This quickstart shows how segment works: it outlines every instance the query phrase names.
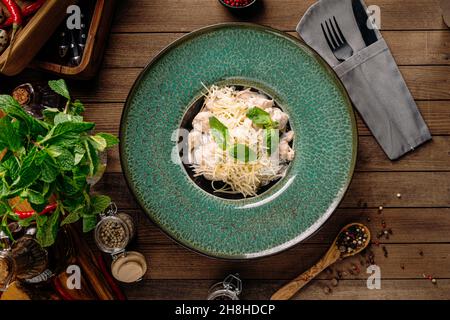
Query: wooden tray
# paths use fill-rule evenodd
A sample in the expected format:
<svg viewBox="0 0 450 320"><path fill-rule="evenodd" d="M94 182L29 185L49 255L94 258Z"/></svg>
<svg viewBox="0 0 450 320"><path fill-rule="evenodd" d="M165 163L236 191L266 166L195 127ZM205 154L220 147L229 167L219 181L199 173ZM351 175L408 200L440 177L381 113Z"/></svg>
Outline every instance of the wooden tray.
<svg viewBox="0 0 450 320"><path fill-rule="evenodd" d="M106 43L113 16L116 0L97 0L92 17L92 18L87 37L85 50L80 65L74 67L63 65L57 63L35 59L31 64L31 67L64 76L65 78L82 79L86 80L91 78L96 75L97 71L101 64Z"/></svg>
<svg viewBox="0 0 450 320"><path fill-rule="evenodd" d="M47 0L44 4L20 31L16 34L16 38L11 51L11 46L0 55L0 72L8 76L12 76L21 72L29 63L39 51L63 20L66 15L66 10L69 5L76 3L76 0Z"/></svg>

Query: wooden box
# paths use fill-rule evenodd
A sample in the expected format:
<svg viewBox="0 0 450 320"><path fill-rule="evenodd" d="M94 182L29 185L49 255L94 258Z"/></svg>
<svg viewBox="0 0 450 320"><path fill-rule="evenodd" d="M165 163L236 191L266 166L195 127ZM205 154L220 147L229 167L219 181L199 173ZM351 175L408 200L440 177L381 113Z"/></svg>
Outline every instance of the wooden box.
<svg viewBox="0 0 450 320"><path fill-rule="evenodd" d="M80 65L76 66L69 66L63 65L50 61L44 61L43 58L37 58L31 63L31 67L63 76L64 78L83 79L87 80L95 76L101 63L109 32L114 12L115 0L97 0L94 9L87 36L86 45Z"/></svg>
<svg viewBox="0 0 450 320"><path fill-rule="evenodd" d="M14 43L7 48L0 56L0 72L8 76L12 76L18 74L27 66L63 20L66 15L66 11L68 6L75 3L75 0L47 0L43 5L21 30L16 33Z"/></svg>

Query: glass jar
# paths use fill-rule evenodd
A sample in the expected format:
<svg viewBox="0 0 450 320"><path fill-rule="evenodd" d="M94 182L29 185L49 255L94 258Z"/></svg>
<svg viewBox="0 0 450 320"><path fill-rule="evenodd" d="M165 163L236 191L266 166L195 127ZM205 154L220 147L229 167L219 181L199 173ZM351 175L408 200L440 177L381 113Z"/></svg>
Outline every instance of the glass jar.
<svg viewBox="0 0 450 320"><path fill-rule="evenodd" d="M239 300L239 296L242 291L242 282L237 274L235 275L229 275L225 280L214 285L210 288L207 300Z"/></svg>
<svg viewBox="0 0 450 320"><path fill-rule="evenodd" d="M117 207L113 202L104 213L100 215L101 219L97 224L95 230L95 242L101 251L111 254L116 254L124 251L126 247L134 236L135 230L133 219L129 215L122 213L117 213Z"/></svg>
<svg viewBox="0 0 450 320"><path fill-rule="evenodd" d="M23 280L30 279L39 275L48 267L48 254L46 250L42 248L35 238L36 228L32 227L26 230L26 232L24 236L18 239L11 247L8 236L4 233L0 231L0 241L2 244L2 249L0 252L0 290L6 290L9 285L15 280Z"/></svg>
<svg viewBox="0 0 450 320"><path fill-rule="evenodd" d="M135 234L135 226L132 217L124 213L117 213L117 207L113 202L105 213L101 215L101 219L97 224L95 231L95 241L100 250L111 255L112 259L111 268L111 272L115 279L122 282L129 283L140 281L148 269L145 257L141 253L132 251L126 251L126 247L133 238Z"/></svg>

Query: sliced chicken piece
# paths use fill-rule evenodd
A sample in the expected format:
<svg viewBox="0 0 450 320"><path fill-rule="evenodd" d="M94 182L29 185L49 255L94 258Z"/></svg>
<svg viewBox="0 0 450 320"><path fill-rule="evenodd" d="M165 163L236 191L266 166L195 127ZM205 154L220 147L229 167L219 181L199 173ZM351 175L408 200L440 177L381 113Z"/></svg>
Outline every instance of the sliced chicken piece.
<svg viewBox="0 0 450 320"><path fill-rule="evenodd" d="M291 148L286 140L281 140L279 146L279 155L281 160L290 161L291 161L294 159L295 155L295 151Z"/></svg>
<svg viewBox="0 0 450 320"><path fill-rule="evenodd" d="M281 141L285 141L289 143L290 142L293 140L294 136L294 131L290 131L285 133L281 136Z"/></svg>
<svg viewBox="0 0 450 320"><path fill-rule="evenodd" d="M270 99L265 95L260 93L254 92L248 89L243 91L242 91L237 94L237 97L244 99L248 99L250 104L259 108L264 109L270 108L274 106L274 101Z"/></svg>
<svg viewBox="0 0 450 320"><path fill-rule="evenodd" d="M212 141L212 142L205 144L201 145L193 150L193 157L194 163L203 166L210 167L214 167L218 160L218 147L216 143Z"/></svg>
<svg viewBox="0 0 450 320"><path fill-rule="evenodd" d="M197 116L193 119L192 123L194 130L201 132L207 132L209 129L210 128L209 123L209 118L211 117L211 113L207 111L203 112L201 112L197 114Z"/></svg>
<svg viewBox="0 0 450 320"><path fill-rule="evenodd" d="M202 134L201 132L196 130L192 130L189 134L188 137L188 141L189 151L191 151L196 148L202 144Z"/></svg>
<svg viewBox="0 0 450 320"><path fill-rule="evenodd" d="M272 120L278 122L279 126L278 127L279 130L284 130L289 120L289 118L287 114L283 112L278 108L270 108L265 110L270 114Z"/></svg>

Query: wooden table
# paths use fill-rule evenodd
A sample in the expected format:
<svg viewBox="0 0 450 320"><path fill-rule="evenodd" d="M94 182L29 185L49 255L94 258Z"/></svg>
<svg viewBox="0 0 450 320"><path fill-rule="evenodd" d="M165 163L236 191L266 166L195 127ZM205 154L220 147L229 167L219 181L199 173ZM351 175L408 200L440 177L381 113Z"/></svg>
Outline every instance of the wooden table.
<svg viewBox="0 0 450 320"><path fill-rule="evenodd" d="M370 290L365 286L368 275L360 264L366 260L363 256L338 264L333 270L341 272L342 276L337 287L331 286L330 275L324 272L298 295L296 299L450 299L450 32L443 23L440 13L439 0L369 0L367 4L377 4L381 7L383 33L433 135L433 140L397 162L389 161L359 117L359 152L356 172L350 188L339 209L318 233L306 242L273 257L247 262L232 262L216 260L201 256L180 246L167 237L145 217L128 190L121 172L118 150L111 152L108 170L97 190L110 194L121 210L133 214L139 223L138 238L134 247L146 255L149 262L149 272L141 283L124 287L129 299L204 299L210 286L230 273L239 272L244 281L243 299L267 299L280 286L308 268L324 253L339 229L348 222L359 221L368 224L375 235L381 228L383 219L393 233L388 239L381 238L379 246L373 245L372 249L382 274L381 290ZM128 91L142 68L164 47L187 32L206 25L229 21L249 21L271 26L293 34L298 21L314 0L264 0L264 7L252 16L240 17L233 16L215 0L166 1L146 0L120 1L103 65L98 78L88 83L69 82L74 94L88 105L86 115L87 120L96 122L98 130L118 133L120 117ZM28 71L13 79L1 80L2 84L12 85L43 75ZM361 273L349 274L353 262L361 269ZM437 278L436 284L424 278L424 274ZM332 289L331 295L324 292L327 285ZM383 246L389 254L385 258ZM379 206L385 207L380 215Z"/></svg>

